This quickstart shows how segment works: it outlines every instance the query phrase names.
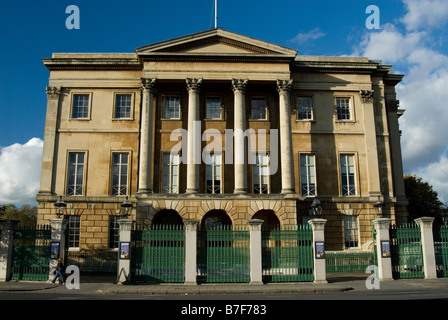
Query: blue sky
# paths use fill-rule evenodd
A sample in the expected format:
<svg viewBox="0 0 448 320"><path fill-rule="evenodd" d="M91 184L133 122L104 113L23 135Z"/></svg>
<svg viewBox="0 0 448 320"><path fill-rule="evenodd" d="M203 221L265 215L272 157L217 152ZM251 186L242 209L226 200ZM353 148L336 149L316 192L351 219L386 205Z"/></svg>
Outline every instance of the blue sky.
<svg viewBox="0 0 448 320"><path fill-rule="evenodd" d="M393 65L395 70L406 75L398 90L401 107L408 110L400 120L405 173L416 173L434 186L444 200L448 202L448 173L447 136L448 110L445 103L448 80L448 34L447 30L448 0L390 0L386 1L342 0L311 1L289 0L265 1L261 0L218 0L218 26L227 30L299 50L299 55L320 55L335 56L346 55L367 56ZM25 0L4 2L0 14L0 39L2 44L0 74L0 202L33 203L40 170L39 150L42 144L46 107L46 87L49 75L40 58L51 57L52 52L133 52L137 47L213 28L213 0L167 1L154 0L146 1L97 1L77 0L37 1ZM68 16L65 12L68 5L77 5L80 11L80 30L68 30L64 24ZM365 13L368 5L377 5L380 10L380 30L368 30L364 24L369 15ZM29 189L27 196L17 196L25 186Z"/></svg>

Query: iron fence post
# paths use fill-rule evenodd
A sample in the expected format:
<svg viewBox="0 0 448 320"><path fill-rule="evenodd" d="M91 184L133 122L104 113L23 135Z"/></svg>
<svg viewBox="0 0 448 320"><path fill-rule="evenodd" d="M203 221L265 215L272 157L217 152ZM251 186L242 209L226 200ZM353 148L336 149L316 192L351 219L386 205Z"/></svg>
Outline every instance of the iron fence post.
<svg viewBox="0 0 448 320"><path fill-rule="evenodd" d="M59 249L58 256L56 256L52 260L50 255L49 260L49 276L48 280L52 280L54 276L53 272L57 265L57 261L59 257L63 259L64 265L66 265L65 254L65 231L68 221L62 218L56 218L52 219L49 219L51 228L51 243L59 243Z"/></svg>
<svg viewBox="0 0 448 320"><path fill-rule="evenodd" d="M185 277L184 284L197 284L197 230L199 221L194 219L184 220L185 230Z"/></svg>
<svg viewBox="0 0 448 320"><path fill-rule="evenodd" d="M313 249L314 271L314 283L327 283L326 276L326 265L325 254L317 252L316 243L324 243L325 241L324 231L326 222L328 220L324 219L316 218L311 220L307 222L311 225L313 233Z"/></svg>
<svg viewBox="0 0 448 320"><path fill-rule="evenodd" d="M5 282L10 280L12 263L12 256L14 240L14 231L20 221L8 219L6 220L0 220L0 223L3 227L1 231L0 254L0 281Z"/></svg>
<svg viewBox="0 0 448 320"><path fill-rule="evenodd" d="M433 217L422 217L414 220L419 225L421 234L421 241L423 257L423 266L425 277L425 279L436 279L437 277L436 265L434 245L433 232L433 221L436 219Z"/></svg>
<svg viewBox="0 0 448 320"><path fill-rule="evenodd" d="M264 220L258 219L253 219L248 221L250 232L250 284L262 284L262 244L261 227Z"/></svg>
<svg viewBox="0 0 448 320"><path fill-rule="evenodd" d="M378 276L379 280L393 280L392 267L392 263L390 253L383 252L382 247L382 243L386 243L389 242L389 248L391 247L389 230L390 228L391 219L387 218L380 218L372 221L374 229L376 232L376 243L378 267Z"/></svg>
<svg viewBox="0 0 448 320"><path fill-rule="evenodd" d="M121 248L123 243L127 243L129 251L125 253L123 252L119 252L118 271L117 282L121 284L125 283L129 283L131 280L131 249L130 251L131 243L131 237L133 221L130 219L118 219L119 229L119 251Z"/></svg>

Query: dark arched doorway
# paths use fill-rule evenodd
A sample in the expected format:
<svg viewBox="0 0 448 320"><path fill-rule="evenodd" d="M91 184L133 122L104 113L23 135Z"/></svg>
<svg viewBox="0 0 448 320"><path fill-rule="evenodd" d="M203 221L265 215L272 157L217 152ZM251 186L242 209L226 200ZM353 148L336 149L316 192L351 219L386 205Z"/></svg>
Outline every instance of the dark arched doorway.
<svg viewBox="0 0 448 320"><path fill-rule="evenodd" d="M183 225L183 221L180 215L174 210L169 209L165 209L160 211L154 216L152 223L152 225Z"/></svg>
<svg viewBox="0 0 448 320"><path fill-rule="evenodd" d="M252 219L260 219L264 221L262 225L262 228L266 230L275 230L279 228L280 226L280 222L278 218L273 210L260 210L253 215Z"/></svg>
<svg viewBox="0 0 448 320"><path fill-rule="evenodd" d="M211 210L204 215L201 222L201 229L204 230L214 228L220 226L232 226L232 222L230 218L224 210Z"/></svg>

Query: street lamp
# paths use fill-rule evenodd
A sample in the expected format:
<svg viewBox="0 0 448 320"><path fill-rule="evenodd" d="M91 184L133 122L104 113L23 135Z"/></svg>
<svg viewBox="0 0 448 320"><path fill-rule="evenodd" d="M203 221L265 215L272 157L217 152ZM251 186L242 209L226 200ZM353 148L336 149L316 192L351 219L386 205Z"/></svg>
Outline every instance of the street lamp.
<svg viewBox="0 0 448 320"><path fill-rule="evenodd" d="M374 205L374 206L378 211L379 216L382 216L383 213L384 203L379 197L377 201Z"/></svg>
<svg viewBox="0 0 448 320"><path fill-rule="evenodd" d="M311 206L309 210L309 214L315 216L320 216L322 212L322 205L320 201L316 198L312 201Z"/></svg>
<svg viewBox="0 0 448 320"><path fill-rule="evenodd" d="M122 204L121 203L121 207L124 212L124 216L127 218L128 215L133 206L131 202L129 200L127 195L126 197Z"/></svg>
<svg viewBox="0 0 448 320"><path fill-rule="evenodd" d="M67 205L62 199L62 196L59 196L58 200L54 203L54 205L57 209L58 208L57 216L59 219L63 215L63 211Z"/></svg>

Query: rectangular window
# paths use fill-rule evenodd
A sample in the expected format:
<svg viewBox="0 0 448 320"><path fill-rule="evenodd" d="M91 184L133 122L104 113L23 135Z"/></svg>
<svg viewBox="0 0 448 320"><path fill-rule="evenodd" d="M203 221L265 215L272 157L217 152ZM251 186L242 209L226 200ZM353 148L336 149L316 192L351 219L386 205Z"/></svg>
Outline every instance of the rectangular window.
<svg viewBox="0 0 448 320"><path fill-rule="evenodd" d="M89 94L76 94L74 95L73 96L72 117L72 118L77 119L88 119L89 117Z"/></svg>
<svg viewBox="0 0 448 320"><path fill-rule="evenodd" d="M115 116L114 114L115 119L130 119L131 117L131 109L132 95L130 94L117 94L115 100Z"/></svg>
<svg viewBox="0 0 448 320"><path fill-rule="evenodd" d="M85 153L81 152L75 152L69 153L68 174L67 195L83 195L83 187L85 160Z"/></svg>
<svg viewBox="0 0 448 320"><path fill-rule="evenodd" d="M221 119L222 117L222 109L221 98L219 97L206 97L206 119Z"/></svg>
<svg viewBox="0 0 448 320"><path fill-rule="evenodd" d="M340 157L341 172L341 176L342 196L349 196L356 195L355 176L355 170L354 155L341 154Z"/></svg>
<svg viewBox="0 0 448 320"><path fill-rule="evenodd" d="M269 176L269 156L261 154L254 155L253 174L253 179L254 193L259 194L266 194L270 193Z"/></svg>
<svg viewBox="0 0 448 320"><path fill-rule="evenodd" d="M336 98L337 118L337 120L342 120L340 121L346 120L350 120L352 119L351 114L351 105L350 98Z"/></svg>
<svg viewBox="0 0 448 320"><path fill-rule="evenodd" d="M180 97L178 96L168 96L165 99L164 119L180 119Z"/></svg>
<svg viewBox="0 0 448 320"><path fill-rule="evenodd" d="M80 216L70 215L68 215L64 217L68 222L67 227L67 234L68 248L79 248L80 234Z"/></svg>
<svg viewBox="0 0 448 320"><path fill-rule="evenodd" d="M358 217L356 216L344 216L344 233L345 247L346 249L351 248L358 248L359 246L359 232Z"/></svg>
<svg viewBox="0 0 448 320"><path fill-rule="evenodd" d="M209 154L205 160L206 166L206 193L213 194L217 194L221 193L221 184L222 156L221 154Z"/></svg>
<svg viewBox="0 0 448 320"><path fill-rule="evenodd" d="M119 227L118 220L119 220L125 217L122 216L110 216L109 219L109 249L114 249L118 248L119 242Z"/></svg>
<svg viewBox="0 0 448 320"><path fill-rule="evenodd" d="M316 182L315 159L315 155L309 154L301 154L300 157L301 184L301 193L303 197L310 196L316 196Z"/></svg>
<svg viewBox="0 0 448 320"><path fill-rule="evenodd" d="M167 154L163 154L163 180L162 193L179 193L178 187L179 183L179 155L177 154L165 153Z"/></svg>
<svg viewBox="0 0 448 320"><path fill-rule="evenodd" d="M251 119L254 120L264 120L268 119L268 114L267 109L266 98L262 97L253 97L251 100Z"/></svg>
<svg viewBox="0 0 448 320"><path fill-rule="evenodd" d="M112 156L112 195L127 195L128 189L128 170L129 166L128 162L129 160L129 153L114 153Z"/></svg>
<svg viewBox="0 0 448 320"><path fill-rule="evenodd" d="M298 97L297 100L297 104L298 120L311 120L313 119L312 108L312 98L310 97Z"/></svg>

